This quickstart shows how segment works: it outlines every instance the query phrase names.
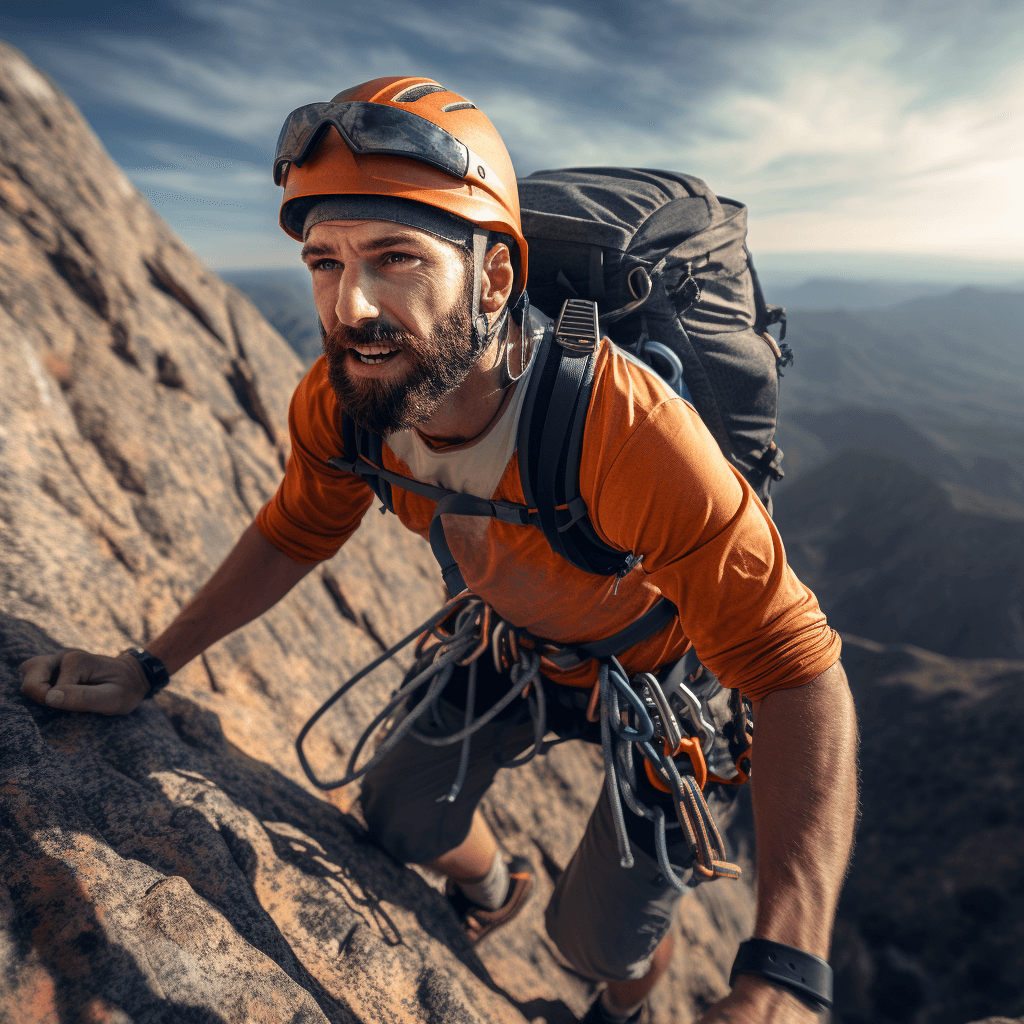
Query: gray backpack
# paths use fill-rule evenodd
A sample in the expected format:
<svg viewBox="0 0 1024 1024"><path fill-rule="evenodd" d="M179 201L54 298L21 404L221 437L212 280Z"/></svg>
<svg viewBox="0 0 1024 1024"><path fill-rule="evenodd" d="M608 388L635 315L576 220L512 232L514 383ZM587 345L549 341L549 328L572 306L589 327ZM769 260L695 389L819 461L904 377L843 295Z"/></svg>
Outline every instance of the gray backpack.
<svg viewBox="0 0 1024 1024"><path fill-rule="evenodd" d="M694 405L728 460L745 476L768 508L770 481L781 479L781 452L774 443L780 370L793 359L789 347L765 334L771 324L781 324L780 342L785 338L785 310L765 302L746 244L746 209L741 203L715 196L702 180L676 172L625 168L580 168L538 172L519 180L523 230L529 244L530 264L527 285L531 303L556 320L566 299L588 299L597 304L600 331L649 364Z"/></svg>

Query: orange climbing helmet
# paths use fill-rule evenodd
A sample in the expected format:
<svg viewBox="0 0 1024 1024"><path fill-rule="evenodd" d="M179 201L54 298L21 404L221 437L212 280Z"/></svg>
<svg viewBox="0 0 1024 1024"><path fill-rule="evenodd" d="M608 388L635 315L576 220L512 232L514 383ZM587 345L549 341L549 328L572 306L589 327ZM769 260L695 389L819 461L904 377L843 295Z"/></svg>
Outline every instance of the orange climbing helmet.
<svg viewBox="0 0 1024 1024"><path fill-rule="evenodd" d="M527 274L527 244L523 235L515 173L504 143L487 117L469 101L432 80L420 77L387 77L367 82L339 93L330 102L305 105L290 113L281 131L274 160L274 181L285 188L279 221L289 236L301 241L308 229L307 217L329 197L337 200L338 219L391 219L423 227L447 238L451 234L438 224L463 222L470 238L474 228L510 236L518 248L517 291L521 291Z"/></svg>

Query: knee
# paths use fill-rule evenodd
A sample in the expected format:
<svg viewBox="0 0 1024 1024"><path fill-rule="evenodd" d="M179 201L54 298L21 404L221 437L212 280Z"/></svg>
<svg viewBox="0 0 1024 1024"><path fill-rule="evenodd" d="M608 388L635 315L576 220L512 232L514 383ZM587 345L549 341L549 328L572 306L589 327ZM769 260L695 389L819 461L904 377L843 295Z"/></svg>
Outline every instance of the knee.
<svg viewBox="0 0 1024 1024"><path fill-rule="evenodd" d="M377 844L399 863L428 864L448 852L460 842L459 834L462 824L460 816L456 821L451 808L431 808L425 813L421 805L403 799L401 794L388 787L379 791L372 785L365 785L361 798L361 805L368 832ZM468 822L463 831L468 831ZM460 815L467 814L460 809Z"/></svg>
<svg viewBox="0 0 1024 1024"><path fill-rule="evenodd" d="M645 977L652 967L652 957L645 951L637 957L635 949L631 955L627 948L631 943L622 935L614 922L608 921L580 927L580 923L570 920L571 915L559 914L556 902L553 898L545 912L545 924L548 935L572 969L581 975L596 981L632 981Z"/></svg>

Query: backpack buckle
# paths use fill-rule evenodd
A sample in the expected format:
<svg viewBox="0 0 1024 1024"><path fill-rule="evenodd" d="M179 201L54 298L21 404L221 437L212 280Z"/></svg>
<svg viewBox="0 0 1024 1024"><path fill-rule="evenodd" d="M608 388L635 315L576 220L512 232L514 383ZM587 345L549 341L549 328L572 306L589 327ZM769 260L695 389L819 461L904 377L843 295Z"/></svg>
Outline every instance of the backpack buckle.
<svg viewBox="0 0 1024 1024"><path fill-rule="evenodd" d="M581 299L566 299L556 322L554 334L555 341L568 351L577 354L589 354L596 348L600 335L597 306L593 301Z"/></svg>
<svg viewBox="0 0 1024 1024"><path fill-rule="evenodd" d="M328 465L337 470L352 473L358 473L357 464L359 460L358 456L354 461L343 456L335 456L326 460Z"/></svg>

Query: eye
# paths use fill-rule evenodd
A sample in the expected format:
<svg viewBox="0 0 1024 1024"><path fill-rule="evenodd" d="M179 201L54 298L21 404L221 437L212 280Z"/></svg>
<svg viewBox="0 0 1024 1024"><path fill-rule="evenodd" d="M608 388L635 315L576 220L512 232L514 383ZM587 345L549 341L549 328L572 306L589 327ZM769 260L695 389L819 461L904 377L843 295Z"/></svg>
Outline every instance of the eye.
<svg viewBox="0 0 1024 1024"><path fill-rule="evenodd" d="M311 270L315 271L320 270L330 272L341 268L342 265L339 261L328 258L317 260L311 264Z"/></svg>
<svg viewBox="0 0 1024 1024"><path fill-rule="evenodd" d="M410 254L399 252L387 252L382 258L382 264L386 266L397 265L411 261L417 258Z"/></svg>

